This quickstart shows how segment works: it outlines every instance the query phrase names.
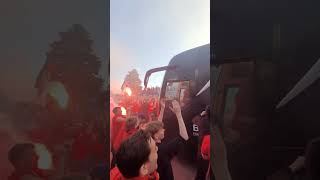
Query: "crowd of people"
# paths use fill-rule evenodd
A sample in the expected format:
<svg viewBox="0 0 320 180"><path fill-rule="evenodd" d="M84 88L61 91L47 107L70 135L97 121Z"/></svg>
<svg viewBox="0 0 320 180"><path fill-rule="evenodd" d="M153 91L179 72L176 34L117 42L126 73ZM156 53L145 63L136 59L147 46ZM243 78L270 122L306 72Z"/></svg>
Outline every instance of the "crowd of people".
<svg viewBox="0 0 320 180"><path fill-rule="evenodd" d="M172 101L168 108L175 114L178 125L179 136L167 142L162 142L165 136L165 129L163 121L163 117L166 104L165 100L160 100L160 110L156 117L157 118L147 118L144 113L138 112L129 113L125 116L122 112L120 107L115 107L113 110L114 115L111 122L111 141L110 152L111 166L110 179L114 180L131 179L154 179L173 180L174 178L173 167L172 169L171 161L183 146L190 138L182 114L180 105L178 101ZM210 136L206 135L201 146L201 153L204 159L208 161L210 160ZM210 179L211 173L212 172L209 165L206 177ZM155 99L150 102L154 103Z"/></svg>
<svg viewBox="0 0 320 180"><path fill-rule="evenodd" d="M81 129L69 147L69 165L64 167L64 172L85 172L94 180L100 180L109 178L113 180L151 180L174 180L175 176L174 169L171 162L177 154L185 145L192 135L188 133L184 118L188 118L182 115L181 104L177 101L173 101L167 102L163 100L158 100L154 97L140 97L138 98L130 98L130 101L124 101L112 109L113 118L110 121L110 162L106 161L106 154L105 137L100 137L96 131L97 127L94 123L84 123ZM211 135L209 129L203 128L205 126L198 126L202 129L199 133L199 151L203 164L196 162L198 167L196 176L189 179L199 180L215 179L232 179L228 170L228 161L224 141L219 127L213 127ZM36 151L36 146L31 143L21 143L13 146L8 154L8 158L14 168L14 170L7 180L17 180L32 179L36 180L53 179L81 179L80 176L66 177L61 178L58 174L61 169L54 169L48 170L40 169L38 165L39 156ZM320 139L316 139L311 141L306 148L305 155L298 157L293 163L266 178L269 180L276 180L285 179L292 180L296 179L307 180L314 180L320 177L318 169L320 160L319 149ZM165 126L163 121L165 109L173 113L176 117L171 117L172 121L176 121L178 125L178 136L168 141L163 141L166 135L166 128L173 128ZM202 117L210 118L209 106L202 113L192 118L192 122L203 121ZM214 139L215 144L211 154L210 145L210 139ZM212 155L215 155L215 163L209 163ZM54 161L54 166L60 163L59 161ZM124 113L122 107L126 109L128 113Z"/></svg>
<svg viewBox="0 0 320 180"><path fill-rule="evenodd" d="M174 180L174 175L171 161L182 146L190 138L182 115L180 105L177 101L173 101L169 108L176 116L179 126L179 136L169 142L161 142L165 136L165 128L162 121L164 110L167 104L163 101L160 101L160 111L155 119L148 119L142 114L135 115L135 113L125 116L121 114L121 108L118 107L114 109L115 116L112 120L112 126L111 155L111 167L110 178L114 180L131 179L155 179ZM211 163L207 164L206 175L201 177L204 179L232 179L229 171L228 164L227 150L221 133L221 129L217 126L213 126L213 134L208 133L202 136L200 143L200 152L203 160L209 161L214 154L216 163ZM304 156L300 156L292 163L267 178L269 180L293 180L297 179L302 180L314 180L319 179L320 175L319 171L320 155L319 145L320 139L315 139L310 142L306 148ZM210 139L214 139L215 143L211 155L210 144ZM208 115L206 110L200 116Z"/></svg>
<svg viewBox="0 0 320 180"><path fill-rule="evenodd" d="M141 93L141 95L150 96L159 96L161 88L160 90L160 87L151 87L149 88L143 89Z"/></svg>
<svg viewBox="0 0 320 180"><path fill-rule="evenodd" d="M107 165L107 147L105 144L105 136L98 132L95 123L83 123L71 142L66 143L59 146L53 146L51 141L43 141L42 147L47 147L47 152L38 152L44 149L39 149L37 141L23 141L25 142L15 144L8 153L8 158L14 169L10 176L9 175L8 180L22 180L26 179L35 180L45 180L49 179L58 180L67 178L66 175L71 174L77 174L77 176L72 176L68 179L80 179L87 176L91 176L94 179L104 179L107 177L105 172L108 171ZM60 134L64 134L63 129L61 129L52 135L59 138ZM39 166L39 160L47 166L46 168ZM42 133L43 136L48 135Z"/></svg>
<svg viewBox="0 0 320 180"><path fill-rule="evenodd" d="M55 180L70 179L82 179L85 177L90 177L94 180L95 179L99 180L107 178L106 173L108 171L106 154L107 150L103 141L101 142L95 133L92 133L92 126L89 125L76 137L70 147L66 146L58 150L50 151L49 149L50 154L41 158L47 158L46 161L49 162L49 158L52 159L52 164L50 168L46 169L39 167L39 160L41 155L35 143L18 143L13 146L8 153L8 158L14 169L10 176L9 175L8 180L46 180L51 179ZM71 177L64 177L70 173Z"/></svg>
<svg viewBox="0 0 320 180"><path fill-rule="evenodd" d="M94 131L94 124L86 124L83 129L74 140L71 147L71 157L72 167L75 171L80 170L86 170L92 180L100 180L109 178L113 180L171 180L175 179L171 161L177 153L190 138L186 126L179 102L174 100L169 104L162 100L159 103L159 112L155 118L149 120L143 112L123 114L121 107L115 107L112 112L114 115L111 121L110 148L110 162L105 162L105 150L102 142ZM43 170L38 167L39 156L36 152L36 146L31 143L20 143L13 146L8 153L8 158L14 168L14 170L7 180L23 180L27 179L36 180L42 180L51 179L58 174L57 170ZM302 180L314 180L319 179L320 145L320 138L311 141L306 148L304 156L300 156L292 163L270 176L268 180L286 179L291 180L297 179ZM200 152L203 160L209 161L212 156L210 148L210 138L215 139L215 145L212 151L215 156L215 162L220 162L212 165L210 162L206 168L204 180L209 179L232 179L229 173L225 171L228 165L226 155L226 150L218 147L224 147L223 140L218 127L213 127L213 132L211 135L207 134L202 137L200 143ZM164 111L166 107L174 113L178 124L178 128L179 136L168 141L164 142L166 128L163 123ZM66 179L81 179L79 176L58 178L59 180ZM206 110L199 116L210 116Z"/></svg>
<svg viewBox="0 0 320 180"><path fill-rule="evenodd" d="M119 104L119 106L121 106L125 108L127 112L128 115L131 115L136 116L140 114L144 115L147 119L148 120L155 120L159 114L159 102L158 98L155 97L157 96L138 96L136 97L127 97L122 100Z"/></svg>

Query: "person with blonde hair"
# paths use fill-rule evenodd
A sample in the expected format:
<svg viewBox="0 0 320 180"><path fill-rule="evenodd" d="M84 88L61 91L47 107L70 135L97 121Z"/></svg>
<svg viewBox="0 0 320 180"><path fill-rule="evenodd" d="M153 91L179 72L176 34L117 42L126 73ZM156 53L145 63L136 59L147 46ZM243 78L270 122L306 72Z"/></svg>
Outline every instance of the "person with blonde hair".
<svg viewBox="0 0 320 180"><path fill-rule="evenodd" d="M163 113L163 109L165 108L165 104L163 100L161 103L161 108L162 116L160 112L160 116L158 120L159 121L152 121L147 124L145 130L147 133L151 134L151 136L157 144L158 148L159 148L158 153L159 156L158 161L158 171L161 179L169 180L173 180L174 179L171 162L172 158L177 154L180 148L189 138L184 120L182 116L180 104L176 101L172 101L172 107L168 107L172 110L171 111L175 113L178 122L179 128L179 136L166 143L162 143L163 138L164 140L165 134L165 130L164 125L162 121Z"/></svg>

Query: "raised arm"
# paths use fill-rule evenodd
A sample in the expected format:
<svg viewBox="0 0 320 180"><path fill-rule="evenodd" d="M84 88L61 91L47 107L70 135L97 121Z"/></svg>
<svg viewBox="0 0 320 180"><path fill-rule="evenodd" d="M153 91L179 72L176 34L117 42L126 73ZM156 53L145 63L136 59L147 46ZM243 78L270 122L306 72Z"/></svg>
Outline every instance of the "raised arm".
<svg viewBox="0 0 320 180"><path fill-rule="evenodd" d="M164 113L165 107L165 101L166 100L162 99L160 101L160 113L158 119L158 120L162 122L163 120Z"/></svg>
<svg viewBox="0 0 320 180"><path fill-rule="evenodd" d="M179 133L182 138L187 141L189 138L186 127L184 121L183 117L182 116L180 104L176 101L173 101L172 103L172 107L169 108L176 114L176 116L178 121L179 127Z"/></svg>

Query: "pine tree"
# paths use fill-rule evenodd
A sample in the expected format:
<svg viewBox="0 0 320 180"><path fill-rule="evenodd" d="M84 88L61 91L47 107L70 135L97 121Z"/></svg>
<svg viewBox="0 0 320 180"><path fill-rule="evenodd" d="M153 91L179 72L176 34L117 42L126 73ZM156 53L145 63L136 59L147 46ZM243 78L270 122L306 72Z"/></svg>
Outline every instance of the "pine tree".
<svg viewBox="0 0 320 180"><path fill-rule="evenodd" d="M93 118L92 116L98 108L99 104L99 97L101 97L103 86L103 81L98 75L101 64L100 60L94 53L92 47L93 42L90 38L89 34L82 25L74 24L68 31L59 33L61 39L50 44L51 49L47 54L47 59L46 64L48 71L48 75L49 81L57 81L62 83L65 87L69 95L70 103L70 108L76 113L80 114L87 119L89 118Z"/></svg>
<svg viewBox="0 0 320 180"><path fill-rule="evenodd" d="M122 91L125 87L129 87L132 91L132 93L137 95L138 94L142 91L142 87L141 84L142 82L139 77L138 71L136 69L132 69L134 70L129 71L125 78L122 88Z"/></svg>

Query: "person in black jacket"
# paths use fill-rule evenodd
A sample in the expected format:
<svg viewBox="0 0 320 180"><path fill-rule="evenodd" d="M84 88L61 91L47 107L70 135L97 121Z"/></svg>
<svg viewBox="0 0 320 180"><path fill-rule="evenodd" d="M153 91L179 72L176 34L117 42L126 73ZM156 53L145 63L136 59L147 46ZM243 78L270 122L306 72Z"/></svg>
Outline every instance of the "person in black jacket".
<svg viewBox="0 0 320 180"><path fill-rule="evenodd" d="M161 179L166 180L173 180L174 178L171 163L172 158L176 155L180 148L189 138L185 124L182 116L180 104L176 101L172 101L172 107L169 107L172 111L176 115L179 127L179 136L167 142L161 143L165 135L165 131L164 126L162 120L162 118L159 118L159 121L153 121L147 124L145 131L146 131L151 134L151 135L157 144L158 146L158 170L157 170L159 174ZM165 104L163 101L161 104L161 108L165 108Z"/></svg>
<svg viewBox="0 0 320 180"><path fill-rule="evenodd" d="M209 115L210 106L207 106L205 110L199 115L194 117L192 121L193 121L193 123L197 125L199 130L198 137L198 152L197 167L197 171L196 175L195 180L201 180L205 179L209 165L209 161L202 158L200 151L202 143L204 136L209 135L210 135L210 113Z"/></svg>

